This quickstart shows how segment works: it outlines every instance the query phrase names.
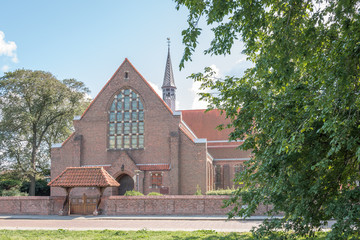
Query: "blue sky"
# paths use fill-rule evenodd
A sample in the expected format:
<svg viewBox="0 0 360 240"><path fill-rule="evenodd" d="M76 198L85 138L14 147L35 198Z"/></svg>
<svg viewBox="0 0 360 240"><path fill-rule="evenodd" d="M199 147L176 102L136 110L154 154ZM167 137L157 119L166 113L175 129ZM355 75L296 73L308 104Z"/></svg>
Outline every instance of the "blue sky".
<svg viewBox="0 0 360 240"><path fill-rule="evenodd" d="M185 68L179 72L179 65L184 49L182 42L181 31L186 28L187 11L184 7L179 11L175 10L176 4L172 1L159 0L151 1L126 1L122 0L114 1L107 0L101 1L80 0L72 1L65 0L61 1L34 1L0 0L1 11L0 18L0 78L5 71L12 71L19 68L48 71L54 74L58 79L73 78L84 82L91 90L91 96L94 98L125 58L128 58L141 74L156 87L160 89L163 79L167 54L167 37L171 37L171 55L177 89L177 100L179 109L204 108L206 104L198 102L196 95L198 85L186 78L192 73L202 71L205 66L212 66L218 70L219 76L234 75L240 75L250 64L245 61L245 56L241 54L242 46L240 41L236 44L230 56L204 56L203 51L208 48L213 35L203 21L199 25L204 28L204 33L199 40L199 46L192 62L186 63Z"/></svg>

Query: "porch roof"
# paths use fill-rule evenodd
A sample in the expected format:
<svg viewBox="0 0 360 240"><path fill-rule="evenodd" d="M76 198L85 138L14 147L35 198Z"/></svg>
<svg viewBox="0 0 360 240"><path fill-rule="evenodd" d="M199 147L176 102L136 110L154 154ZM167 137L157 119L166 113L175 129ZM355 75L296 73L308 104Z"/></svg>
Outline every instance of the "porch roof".
<svg viewBox="0 0 360 240"><path fill-rule="evenodd" d="M52 187L116 187L121 185L102 167L67 167L61 174L51 181L48 185Z"/></svg>

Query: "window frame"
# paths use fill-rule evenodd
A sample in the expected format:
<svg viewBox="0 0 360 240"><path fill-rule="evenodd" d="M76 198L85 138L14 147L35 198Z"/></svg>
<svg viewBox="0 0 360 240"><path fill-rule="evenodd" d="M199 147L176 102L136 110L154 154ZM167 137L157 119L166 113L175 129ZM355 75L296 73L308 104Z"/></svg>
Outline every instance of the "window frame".
<svg viewBox="0 0 360 240"><path fill-rule="evenodd" d="M108 118L107 137L107 142L108 150L123 150L127 149L131 150L136 149L144 149L145 145L144 136L145 133L144 128L144 112L145 110L142 98L139 93L130 88L123 88L115 94L109 104L107 114Z"/></svg>
<svg viewBox="0 0 360 240"><path fill-rule="evenodd" d="M151 188L160 188L162 187L163 179L163 172L150 172L151 180Z"/></svg>

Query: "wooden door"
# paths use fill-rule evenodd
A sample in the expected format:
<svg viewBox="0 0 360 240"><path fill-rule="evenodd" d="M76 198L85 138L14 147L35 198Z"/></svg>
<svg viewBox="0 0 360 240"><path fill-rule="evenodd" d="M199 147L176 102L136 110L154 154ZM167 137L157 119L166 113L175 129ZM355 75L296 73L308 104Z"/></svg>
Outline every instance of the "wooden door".
<svg viewBox="0 0 360 240"><path fill-rule="evenodd" d="M94 210L95 210L97 201L97 197L87 197L86 194L83 194L82 198L71 198L70 205L70 214L90 215L93 214Z"/></svg>

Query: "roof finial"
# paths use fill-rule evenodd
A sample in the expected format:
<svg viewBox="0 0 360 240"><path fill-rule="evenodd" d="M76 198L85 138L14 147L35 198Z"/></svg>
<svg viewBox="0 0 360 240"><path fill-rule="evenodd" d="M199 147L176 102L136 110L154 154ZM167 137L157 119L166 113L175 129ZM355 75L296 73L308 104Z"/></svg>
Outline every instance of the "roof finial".
<svg viewBox="0 0 360 240"><path fill-rule="evenodd" d="M168 48L170 48L170 38L169 37L167 38Z"/></svg>

